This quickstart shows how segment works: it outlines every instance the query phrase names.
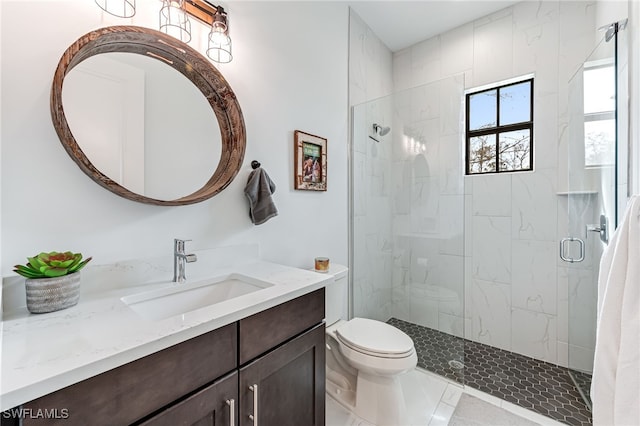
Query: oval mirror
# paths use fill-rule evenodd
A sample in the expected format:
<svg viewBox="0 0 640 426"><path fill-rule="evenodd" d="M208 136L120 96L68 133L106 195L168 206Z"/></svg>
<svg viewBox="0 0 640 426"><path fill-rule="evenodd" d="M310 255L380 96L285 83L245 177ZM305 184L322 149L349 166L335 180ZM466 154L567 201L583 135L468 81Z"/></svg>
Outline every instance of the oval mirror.
<svg viewBox="0 0 640 426"><path fill-rule="evenodd" d="M60 60L54 78L51 95L51 111L55 129L65 149L82 170L104 188L131 200L158 205L182 205L196 203L210 198L226 187L237 174L244 158L245 144L245 130L243 118L237 98L224 78L208 60L184 43L157 31L141 27L118 26L103 28L86 34L69 47Z"/></svg>

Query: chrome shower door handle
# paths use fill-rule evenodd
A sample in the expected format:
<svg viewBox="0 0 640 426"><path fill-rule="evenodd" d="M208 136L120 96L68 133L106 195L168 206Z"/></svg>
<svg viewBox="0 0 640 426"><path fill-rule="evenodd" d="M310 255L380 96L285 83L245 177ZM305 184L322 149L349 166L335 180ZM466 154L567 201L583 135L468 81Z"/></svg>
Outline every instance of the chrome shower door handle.
<svg viewBox="0 0 640 426"><path fill-rule="evenodd" d="M585 257L585 245L583 240L579 238L569 237L563 238L560 242L560 258L564 261L570 263L582 262ZM580 254L578 258L565 257L565 249L566 243L571 242L578 242L580 251L579 252Z"/></svg>
<svg viewBox="0 0 640 426"><path fill-rule="evenodd" d="M254 385L249 386L249 390L253 392L253 414L248 416L253 422L253 426L258 426L258 385L256 384L252 384Z"/></svg>
<svg viewBox="0 0 640 426"><path fill-rule="evenodd" d="M229 417L229 425L231 426L235 426L235 403L234 399L228 399L230 400L226 400L226 403L229 407L230 416Z"/></svg>

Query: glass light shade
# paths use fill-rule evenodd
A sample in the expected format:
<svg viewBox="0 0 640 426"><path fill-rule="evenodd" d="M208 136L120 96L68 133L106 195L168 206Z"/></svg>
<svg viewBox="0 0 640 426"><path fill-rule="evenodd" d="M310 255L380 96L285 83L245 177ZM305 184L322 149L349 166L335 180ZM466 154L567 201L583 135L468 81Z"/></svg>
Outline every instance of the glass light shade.
<svg viewBox="0 0 640 426"><path fill-rule="evenodd" d="M214 17L214 21L212 24L211 32L223 33L223 34L227 35L228 33L227 18L227 14L224 12L217 12Z"/></svg>
<svg viewBox="0 0 640 426"><path fill-rule="evenodd" d="M223 32L216 31L212 30L209 34L207 56L214 61L218 63L229 63L232 59L232 45L230 37Z"/></svg>
<svg viewBox="0 0 640 426"><path fill-rule="evenodd" d="M95 3L102 9L106 12L114 16L125 18L129 18L134 16L136 12L136 4L135 0L95 0Z"/></svg>
<svg viewBox="0 0 640 426"><path fill-rule="evenodd" d="M160 11L160 31L172 36L177 39L187 43L191 40L191 23L188 16L183 7L183 0L163 0L163 5Z"/></svg>

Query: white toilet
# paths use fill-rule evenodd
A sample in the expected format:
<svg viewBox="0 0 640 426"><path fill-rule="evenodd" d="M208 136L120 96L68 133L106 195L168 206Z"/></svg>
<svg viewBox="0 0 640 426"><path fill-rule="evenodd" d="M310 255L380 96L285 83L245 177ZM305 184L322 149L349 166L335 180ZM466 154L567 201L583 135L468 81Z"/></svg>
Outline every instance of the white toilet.
<svg viewBox="0 0 640 426"><path fill-rule="evenodd" d="M417 355L411 338L398 329L383 322L362 318L357 318L347 321L347 305L348 289L347 268L340 265L332 265L329 273L335 276L335 281L326 286L326 310L327 340L326 359L327 393L343 406L368 422L378 426L405 424L406 404L398 376L416 367Z"/></svg>

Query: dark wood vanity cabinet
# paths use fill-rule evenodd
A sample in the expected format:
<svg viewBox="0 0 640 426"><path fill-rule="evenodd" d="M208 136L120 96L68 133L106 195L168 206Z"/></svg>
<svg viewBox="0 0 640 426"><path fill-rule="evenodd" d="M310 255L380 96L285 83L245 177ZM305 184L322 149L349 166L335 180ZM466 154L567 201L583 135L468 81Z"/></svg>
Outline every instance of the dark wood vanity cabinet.
<svg viewBox="0 0 640 426"><path fill-rule="evenodd" d="M320 289L236 322L173 346L29 402L21 407L30 415L44 409L61 415L56 418L24 416L21 424L106 425L197 425L322 426L325 421L325 356L324 289ZM17 419L3 417L2 425L20 424Z"/></svg>
<svg viewBox="0 0 640 426"><path fill-rule="evenodd" d="M238 321L240 370L239 383L240 413L240 426L253 426L255 414L257 406L257 426L319 426L325 424L325 329L323 320L325 311L324 288Z"/></svg>
<svg viewBox="0 0 640 426"><path fill-rule="evenodd" d="M136 422L200 389L237 368L237 324L233 323L152 354L44 396L22 406L26 411L22 425L126 425ZM48 410L57 416L37 416L40 410Z"/></svg>
<svg viewBox="0 0 640 426"><path fill-rule="evenodd" d="M276 426L321 426L325 424L325 328L323 323L297 337L288 343L272 351L241 368L239 378L240 426L254 426L253 416L257 416L257 425Z"/></svg>

